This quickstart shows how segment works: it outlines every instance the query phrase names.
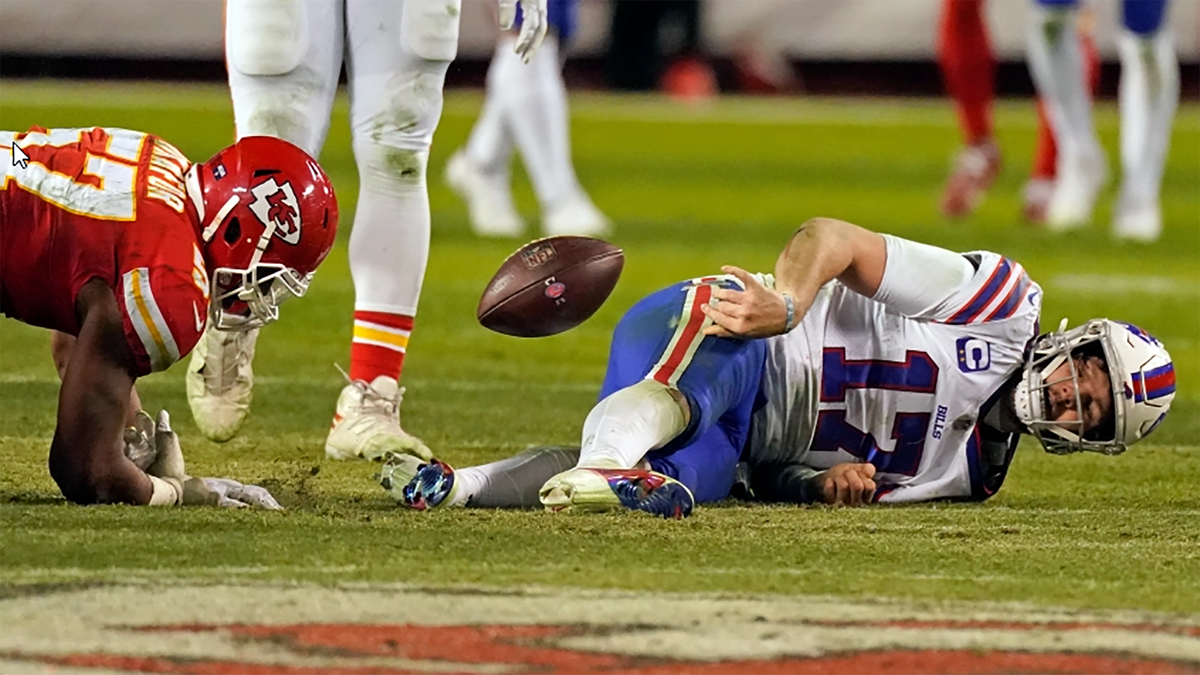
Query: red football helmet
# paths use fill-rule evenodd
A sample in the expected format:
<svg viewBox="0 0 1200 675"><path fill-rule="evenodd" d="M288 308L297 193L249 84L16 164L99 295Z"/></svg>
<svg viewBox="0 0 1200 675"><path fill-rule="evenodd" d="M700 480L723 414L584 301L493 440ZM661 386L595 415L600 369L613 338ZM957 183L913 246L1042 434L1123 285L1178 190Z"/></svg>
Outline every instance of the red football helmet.
<svg viewBox="0 0 1200 675"><path fill-rule="evenodd" d="M193 165L187 175L188 192L197 212L211 281L210 324L220 330L250 330L278 319L278 307L289 298L303 296L315 271L334 244L338 219L336 197L326 174L314 159L293 144L275 137L253 136L239 140L204 163Z"/></svg>

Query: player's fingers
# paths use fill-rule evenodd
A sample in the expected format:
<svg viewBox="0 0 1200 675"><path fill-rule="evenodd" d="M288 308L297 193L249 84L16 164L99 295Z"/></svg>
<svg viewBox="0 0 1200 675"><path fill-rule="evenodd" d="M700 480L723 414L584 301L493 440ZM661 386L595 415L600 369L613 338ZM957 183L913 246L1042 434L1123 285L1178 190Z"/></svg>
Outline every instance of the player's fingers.
<svg viewBox="0 0 1200 675"><path fill-rule="evenodd" d="M862 502L863 482L860 476L854 472L849 472L845 475L848 486L848 503L852 506L860 506Z"/></svg>
<svg viewBox="0 0 1200 675"><path fill-rule="evenodd" d="M840 476L834 480L836 488L834 504L838 504L845 505L850 503L850 486L848 481L844 476Z"/></svg>
<svg viewBox="0 0 1200 675"><path fill-rule="evenodd" d="M755 289L762 286L755 277L745 270L735 266L729 265L721 267L725 273L730 274L742 281L747 289Z"/></svg>
<svg viewBox="0 0 1200 675"><path fill-rule="evenodd" d="M857 464L857 470L861 476L868 479L873 477L876 474L877 468L874 464L870 463Z"/></svg>
<svg viewBox="0 0 1200 675"><path fill-rule="evenodd" d="M515 22L517 0L498 0L499 22L500 27L505 30L511 29Z"/></svg>
<svg viewBox="0 0 1200 675"><path fill-rule="evenodd" d="M874 495L877 488L876 483L870 479L864 479L863 496L863 504L869 504L874 502Z"/></svg>
<svg viewBox="0 0 1200 675"><path fill-rule="evenodd" d="M740 304L745 299L745 292L738 290L715 287L712 291L710 303L714 303L717 301L723 301Z"/></svg>
<svg viewBox="0 0 1200 675"><path fill-rule="evenodd" d="M249 505L236 499L230 498L231 497L219 496L217 502L217 506L223 508L247 508Z"/></svg>

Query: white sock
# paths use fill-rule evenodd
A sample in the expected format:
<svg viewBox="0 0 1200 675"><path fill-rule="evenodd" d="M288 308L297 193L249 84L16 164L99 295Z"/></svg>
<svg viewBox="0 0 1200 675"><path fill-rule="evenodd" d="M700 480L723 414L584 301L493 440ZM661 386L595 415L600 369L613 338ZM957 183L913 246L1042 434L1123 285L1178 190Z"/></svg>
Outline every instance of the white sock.
<svg viewBox="0 0 1200 675"><path fill-rule="evenodd" d="M1088 93L1086 71L1076 25L1076 9L1036 6L1033 11L1027 37L1029 67L1039 93L1043 98L1059 150L1058 164L1061 171L1066 163L1078 162L1080 158L1099 159L1102 155L1092 122L1091 103Z"/></svg>
<svg viewBox="0 0 1200 675"><path fill-rule="evenodd" d="M1160 30L1156 35L1142 36L1123 30L1118 36L1117 44L1121 63L1121 76L1119 92L1122 175L1121 199L1130 203L1157 203L1170 137L1171 128L1180 94L1178 63L1170 30Z"/></svg>
<svg viewBox="0 0 1200 675"><path fill-rule="evenodd" d="M355 309L415 315L428 257L431 219L426 183L427 151L409 151L382 145L370 140L355 139L353 146L361 181L359 196L349 243L349 260L355 291Z"/></svg>
<svg viewBox="0 0 1200 675"><path fill-rule="evenodd" d="M513 40L502 37L498 42L488 72L484 106L471 132L466 149L467 154L474 164L487 174L507 178L513 147L512 133L509 127L504 104L499 94L503 83L502 71L506 71L505 57L512 55ZM517 56L518 65L523 66L520 60Z"/></svg>
<svg viewBox="0 0 1200 675"><path fill-rule="evenodd" d="M562 77L557 38L549 34L528 65L523 63L506 43L495 54L489 75L495 72L495 85L497 100L502 102L507 125L519 151L543 211L570 199L581 192L571 159L566 89Z"/></svg>
<svg viewBox="0 0 1200 675"><path fill-rule="evenodd" d="M663 446L685 430L688 422L687 415L670 388L654 380L642 380L636 384L617 391L598 403L591 411L584 423L582 445L577 466L583 468L634 468L648 451Z"/></svg>

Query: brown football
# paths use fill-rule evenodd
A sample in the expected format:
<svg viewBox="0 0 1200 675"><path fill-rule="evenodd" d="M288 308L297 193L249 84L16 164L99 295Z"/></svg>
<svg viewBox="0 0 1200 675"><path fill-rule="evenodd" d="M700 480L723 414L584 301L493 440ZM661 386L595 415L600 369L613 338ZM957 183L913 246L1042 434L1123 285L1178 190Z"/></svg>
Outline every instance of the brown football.
<svg viewBox="0 0 1200 675"><path fill-rule="evenodd" d="M499 333L520 337L540 337L554 335L575 327L593 315L605 301L616 285L624 264L623 250L607 242L582 236L556 236L533 241L523 246L505 260L486 287L477 307L477 317L481 325Z"/></svg>

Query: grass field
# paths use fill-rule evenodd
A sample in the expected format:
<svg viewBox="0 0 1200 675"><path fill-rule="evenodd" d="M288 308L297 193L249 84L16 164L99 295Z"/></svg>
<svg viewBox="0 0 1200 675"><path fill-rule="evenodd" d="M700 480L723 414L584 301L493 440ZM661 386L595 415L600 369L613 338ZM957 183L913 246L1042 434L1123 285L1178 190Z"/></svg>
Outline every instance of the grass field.
<svg viewBox="0 0 1200 675"><path fill-rule="evenodd" d="M431 159L433 250L405 373L404 425L454 465L497 459L536 442L575 443L603 371L609 332L622 311L645 293L679 279L709 273L725 262L766 270L794 228L812 215L829 215L958 250L989 248L1018 259L1046 290L1044 325L1106 315L1143 324L1165 342L1178 365L1178 391L1172 414L1152 440L1121 457L1051 457L1025 442L999 495L984 504L848 509L722 505L701 509L687 521L666 522L632 513L589 516L532 512L402 512L370 481L373 465L326 462L321 449L342 379L332 364L347 364L353 294L344 246L358 190L343 101L338 104L322 160L340 193L344 234L305 300L287 306L281 321L259 341L253 414L240 437L222 446L203 440L189 418L183 387L183 364L138 383L147 407L173 410L192 474L227 475L270 487L287 513L70 506L63 501L46 471L46 455L54 425L57 387L45 333L4 319L0 326L0 599L47 585L138 580L217 582L407 582L424 585L532 586L951 601L982 600L1090 610L1129 609L1200 615L1200 112L1194 102L1181 106L1164 186L1165 236L1153 246L1116 245L1107 236L1113 189L1106 191L1094 228L1060 238L1019 223L1019 193L1033 147L1033 110L1027 100L1001 103L996 120L1007 164L988 202L966 223L947 223L935 213L936 196L958 137L947 102L924 100L728 100L699 109L655 99L584 95L573 99L574 152L581 180L620 228L614 240L627 251L626 273L605 308L584 326L556 338L522 341L490 333L475 324L473 310L485 281L517 242L483 242L469 235L463 207L439 180L444 161L464 141L481 101L476 93L450 94ZM161 134L194 159L205 158L232 139L231 113L224 87L3 82L0 127L119 125ZM1114 105L1102 105L1097 122L1116 169L1117 121ZM536 211L527 182L518 176L518 205L531 217Z"/></svg>

